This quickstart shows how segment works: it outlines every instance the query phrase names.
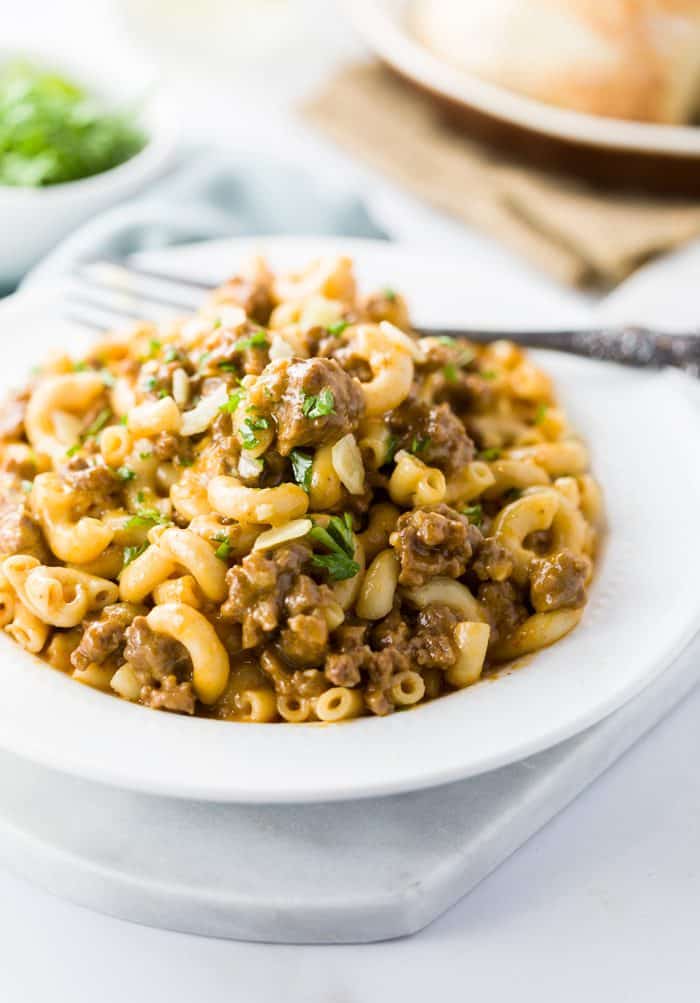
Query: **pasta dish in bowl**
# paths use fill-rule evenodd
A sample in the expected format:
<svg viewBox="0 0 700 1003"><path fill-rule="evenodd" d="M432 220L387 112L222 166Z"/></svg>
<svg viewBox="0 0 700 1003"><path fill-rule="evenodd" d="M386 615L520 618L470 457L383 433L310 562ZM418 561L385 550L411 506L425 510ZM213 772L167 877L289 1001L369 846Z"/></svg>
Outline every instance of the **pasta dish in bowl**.
<svg viewBox="0 0 700 1003"><path fill-rule="evenodd" d="M23 647L84 684L150 708L229 721L329 722L372 715L384 717L473 684L494 667L554 643L574 628L582 616L603 518L600 490L589 472L587 448L571 429L546 373L514 344L501 341L483 347L460 338L415 337L405 300L393 287L361 295L348 256L321 257L300 270L273 272L261 257L216 290L195 317L159 325L144 323L97 340L80 359L57 354L35 371L28 386L8 400L0 416L0 614L5 632Z"/></svg>

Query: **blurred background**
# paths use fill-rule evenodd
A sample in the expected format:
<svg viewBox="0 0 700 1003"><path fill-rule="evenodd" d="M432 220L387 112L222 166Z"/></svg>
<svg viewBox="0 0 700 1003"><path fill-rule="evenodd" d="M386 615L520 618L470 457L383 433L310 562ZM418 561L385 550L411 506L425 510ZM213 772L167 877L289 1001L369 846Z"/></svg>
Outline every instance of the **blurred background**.
<svg viewBox="0 0 700 1003"><path fill-rule="evenodd" d="M563 5L513 0L355 0L337 4L313 0L27 0L19 6L2 0L4 47L9 63L21 57L101 92L106 105L136 122L153 144L130 164L94 181L92 201L84 184L57 199L47 183L30 205L24 192L0 186L0 224L24 234L9 261L0 254L0 277L6 290L77 225L111 205L158 192L158 178L224 153L231 186L218 199L231 214L231 232L323 230L324 186L348 199L348 211L333 230L443 245L517 267L543 281L598 297L652 258L680 247L700 233L700 128L693 125L700 97L700 1L573 2ZM319 208L302 223L290 213L289 174L274 175L277 164L296 164L295 188ZM156 102L167 130L143 121L144 111ZM22 178L36 185L37 166L22 162ZM209 194L189 188L178 200L207 201ZM13 127L26 113L26 101L12 107ZM17 138L5 128L5 153ZM265 176L264 194L254 186Z"/></svg>

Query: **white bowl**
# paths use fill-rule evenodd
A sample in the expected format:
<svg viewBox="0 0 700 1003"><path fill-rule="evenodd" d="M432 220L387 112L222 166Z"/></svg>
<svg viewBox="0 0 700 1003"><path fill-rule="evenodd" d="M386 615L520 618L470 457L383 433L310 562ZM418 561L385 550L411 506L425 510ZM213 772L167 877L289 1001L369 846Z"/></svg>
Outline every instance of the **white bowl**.
<svg viewBox="0 0 700 1003"><path fill-rule="evenodd" d="M571 635L517 669L388 719L366 718L339 725L259 725L191 719L145 709L86 688L24 652L5 636L0 636L0 746L49 766L122 787L197 799L258 802L298 802L356 798L432 786L476 774L513 762L564 740L606 716L659 676L700 627L700 595L696 582L700 551L696 512L700 511L699 412L689 392L692 383L681 376L649 374L547 353L537 355L551 373L574 424L591 445L594 469L605 489L610 531L582 623ZM144 265L218 282L254 250L263 250L275 267L297 266L319 253L342 252L355 257L362 287L392 285L406 292L418 323L469 324L484 303L490 303L495 324L507 316L499 305L508 283L501 270L481 271L473 262L419 253L372 241L265 238L220 241L142 255ZM49 292L37 286L0 304L0 327L13 335L13 354L5 360L0 388L17 384L50 347L67 343ZM532 303L515 294L507 309L518 311L525 323L533 316Z"/></svg>
<svg viewBox="0 0 700 1003"><path fill-rule="evenodd" d="M147 138L144 148L124 163L101 173L79 180L37 188L0 185L0 231L3 237L0 247L0 287L15 284L37 261L73 229L87 219L136 193L165 170L172 160L176 145L176 135L173 117L164 98L158 95L147 99L139 119ZM60 67L59 71L72 79L85 82L88 88L109 96L109 86L85 79L83 75L70 68ZM45 57L29 58L41 66L47 66Z"/></svg>

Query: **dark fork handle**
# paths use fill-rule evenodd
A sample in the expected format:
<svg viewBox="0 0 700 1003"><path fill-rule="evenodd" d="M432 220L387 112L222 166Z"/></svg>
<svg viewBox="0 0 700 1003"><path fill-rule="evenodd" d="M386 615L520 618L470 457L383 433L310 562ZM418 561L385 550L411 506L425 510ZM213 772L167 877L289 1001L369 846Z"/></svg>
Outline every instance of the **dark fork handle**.
<svg viewBox="0 0 700 1003"><path fill-rule="evenodd" d="M635 367L656 369L668 366L676 367L695 377L700 376L700 335L670 335L630 326L580 330L538 331L493 331L462 329L428 328L423 327L415 329L421 336L463 337L479 343L488 343L501 339L509 340L530 348L550 349L593 359L608 361Z"/></svg>

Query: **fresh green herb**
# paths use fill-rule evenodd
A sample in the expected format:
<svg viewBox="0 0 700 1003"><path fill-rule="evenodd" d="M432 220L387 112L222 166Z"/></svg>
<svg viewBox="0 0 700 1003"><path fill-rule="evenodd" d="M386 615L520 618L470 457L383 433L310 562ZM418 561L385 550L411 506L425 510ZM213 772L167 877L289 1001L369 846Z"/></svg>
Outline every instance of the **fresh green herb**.
<svg viewBox="0 0 700 1003"><path fill-rule="evenodd" d="M139 453L139 458L144 461L153 458L153 452L143 452Z"/></svg>
<svg viewBox="0 0 700 1003"><path fill-rule="evenodd" d="M443 368L443 373L447 381L453 383L457 381L458 377L458 368L456 364L452 362L448 362Z"/></svg>
<svg viewBox="0 0 700 1003"><path fill-rule="evenodd" d="M309 533L311 538L325 547L330 553L313 556L313 564L326 570L331 579L337 581L345 580L354 577L359 571L359 566L354 559L354 537L351 516L346 512L342 518L338 516L331 516L326 529L316 523Z"/></svg>
<svg viewBox="0 0 700 1003"><path fill-rule="evenodd" d="M422 438L414 435L410 447L410 453L416 454L424 452L431 444L431 440L428 436Z"/></svg>
<svg viewBox="0 0 700 1003"><path fill-rule="evenodd" d="M211 355L211 352L204 352L199 358L197 364L198 370L202 370L205 366Z"/></svg>
<svg viewBox="0 0 700 1003"><path fill-rule="evenodd" d="M131 546L127 546L124 548L123 567L127 566L138 557L145 552L149 545L150 544L146 541L140 544Z"/></svg>
<svg viewBox="0 0 700 1003"><path fill-rule="evenodd" d="M261 416L256 417L249 417L244 420L253 430L265 430L271 426L268 418ZM246 408L247 413L254 416L256 413L256 408L253 406Z"/></svg>
<svg viewBox="0 0 700 1003"><path fill-rule="evenodd" d="M497 378L498 374L495 370L481 370L478 375L483 379L488 380L494 380Z"/></svg>
<svg viewBox="0 0 700 1003"><path fill-rule="evenodd" d="M390 302L394 302L396 300L397 296L396 292L391 288L388 287L383 290L383 294L385 299Z"/></svg>
<svg viewBox="0 0 700 1003"><path fill-rule="evenodd" d="M241 388L231 392L228 397L227 401L220 406L219 411L227 413L232 413L236 411L239 406L241 401L245 396L245 390Z"/></svg>
<svg viewBox="0 0 700 1003"><path fill-rule="evenodd" d="M501 455L501 450L497 448L488 448L478 452L478 459L488 462L498 460Z"/></svg>
<svg viewBox="0 0 700 1003"><path fill-rule="evenodd" d="M399 446L399 440L395 435L390 435L386 444L386 452L384 462L385 464L390 463L393 461Z"/></svg>
<svg viewBox="0 0 700 1003"><path fill-rule="evenodd" d="M22 480L21 485L22 489L25 494L29 494L32 490L33 482L28 480Z"/></svg>
<svg viewBox="0 0 700 1003"><path fill-rule="evenodd" d="M140 505L144 502L145 498L145 494L143 490L139 490L137 493L137 501Z"/></svg>
<svg viewBox="0 0 700 1003"><path fill-rule="evenodd" d="M246 417L243 421L238 431L238 433L244 448L249 450L254 448L259 444L259 440L255 433L257 431L264 430L269 428L269 420L264 417L252 418L254 417Z"/></svg>
<svg viewBox="0 0 700 1003"><path fill-rule="evenodd" d="M237 372L237 367L234 363L226 361L218 362L218 368L223 371L228 372Z"/></svg>
<svg viewBox="0 0 700 1003"><path fill-rule="evenodd" d="M101 410L93 421L82 434L82 438L85 439L93 437L97 435L107 423L112 415L112 412L110 408L105 408Z"/></svg>
<svg viewBox="0 0 700 1003"><path fill-rule="evenodd" d="M73 368L75 372L83 372L87 370L89 365L84 361L80 361L73 364Z"/></svg>
<svg viewBox="0 0 700 1003"><path fill-rule="evenodd" d="M110 408L105 408L100 411L96 417L90 424L81 434L78 441L66 451L66 455L70 457L74 456L85 442L90 438L94 438L107 423L112 416L112 412Z"/></svg>
<svg viewBox="0 0 700 1003"><path fill-rule="evenodd" d="M162 399L169 396L168 392L164 389L160 389L157 395L159 399Z"/></svg>
<svg viewBox="0 0 700 1003"><path fill-rule="evenodd" d="M178 462L179 466L184 467L189 467L193 466L194 462L194 458L186 456L178 456Z"/></svg>
<svg viewBox="0 0 700 1003"><path fill-rule="evenodd" d="M233 346L234 350L238 351L242 351L253 348L267 347L268 344L266 331L262 330L257 330L247 337L241 338L236 341Z"/></svg>
<svg viewBox="0 0 700 1003"><path fill-rule="evenodd" d="M297 484L303 488L307 493L310 490L311 480L311 470L313 462L313 457L299 449L293 449L290 453L290 457L294 478Z"/></svg>
<svg viewBox="0 0 700 1003"><path fill-rule="evenodd" d="M248 427L247 420L244 421L239 429L239 437L245 450L252 450L259 444L259 440L253 431Z"/></svg>
<svg viewBox="0 0 700 1003"><path fill-rule="evenodd" d="M130 529L138 527L149 527L159 525L168 524L171 520L165 516L158 510L154 508L141 508L125 522L124 529Z"/></svg>
<svg viewBox="0 0 700 1003"><path fill-rule="evenodd" d="M119 423L122 425L126 426L127 424L128 418L126 414L125 414L120 417Z"/></svg>
<svg viewBox="0 0 700 1003"><path fill-rule="evenodd" d="M154 392L157 386L158 381L155 375L152 375L145 380L143 384L143 389L149 392Z"/></svg>
<svg viewBox="0 0 700 1003"><path fill-rule="evenodd" d="M324 417L335 412L335 401L333 393L329 388L325 388L317 395L311 395L303 394L302 412L305 417L313 419Z"/></svg>
<svg viewBox="0 0 700 1003"><path fill-rule="evenodd" d="M104 368L99 371L104 386L110 388L115 385L115 379L111 372L110 373L108 369Z"/></svg>
<svg viewBox="0 0 700 1003"><path fill-rule="evenodd" d="M328 324L327 330L329 334L336 337L341 335L345 330L349 326L347 321L342 320L329 325Z"/></svg>
<svg viewBox="0 0 700 1003"><path fill-rule="evenodd" d="M452 347L456 344L456 340L453 336L444 335L436 338L437 342L443 345L448 347Z"/></svg>
<svg viewBox="0 0 700 1003"><path fill-rule="evenodd" d="M154 356L161 350L162 344L160 340L155 338L149 339L149 355Z"/></svg>
<svg viewBox="0 0 700 1003"><path fill-rule="evenodd" d="M473 524L478 527L483 523L483 509L481 504L476 504L474 505L464 507L461 511L469 520Z"/></svg>
<svg viewBox="0 0 700 1003"><path fill-rule="evenodd" d="M167 363L171 363L175 361L179 361L181 357L178 349L174 346L169 346L166 350L164 357L164 361Z"/></svg>
<svg viewBox="0 0 700 1003"><path fill-rule="evenodd" d="M220 543L215 552L216 557L222 560L227 560L231 554L232 546L230 539L225 533L217 533L212 538L214 542Z"/></svg>
<svg viewBox="0 0 700 1003"><path fill-rule="evenodd" d="M126 115L111 111L95 95L88 93L76 83L57 74L26 62L7 63L0 74L0 185L37 187L72 181L103 172L128 160L143 148L147 138Z"/></svg>
<svg viewBox="0 0 700 1003"><path fill-rule="evenodd" d="M124 481L128 481L132 480L135 476L135 471L127 466L120 466L116 471L117 476Z"/></svg>
<svg viewBox="0 0 700 1003"><path fill-rule="evenodd" d="M534 421L535 425L541 425L545 421L548 411L548 405L542 402L538 404L535 414Z"/></svg>

